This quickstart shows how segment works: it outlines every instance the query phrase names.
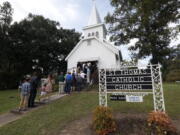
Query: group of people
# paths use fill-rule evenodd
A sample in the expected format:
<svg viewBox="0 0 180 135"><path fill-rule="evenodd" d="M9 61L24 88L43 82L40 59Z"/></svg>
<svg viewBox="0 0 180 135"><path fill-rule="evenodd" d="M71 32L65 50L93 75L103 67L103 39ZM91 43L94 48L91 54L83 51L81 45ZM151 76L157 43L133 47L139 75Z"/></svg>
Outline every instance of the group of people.
<svg viewBox="0 0 180 135"><path fill-rule="evenodd" d="M59 76L59 91L60 95L62 93L70 94L72 90L73 91L81 91L83 84L83 80L82 76L79 75L81 74L76 74L74 70L73 73L69 72L66 72L68 73L64 76L63 72L61 72L61 74Z"/></svg>
<svg viewBox="0 0 180 135"><path fill-rule="evenodd" d="M77 68L78 69L71 71L73 72L66 72L68 73L64 76L63 72L60 73L62 74L60 74L58 79L59 81L59 93L63 93L64 92L68 94L70 94L71 91L81 91L86 85L90 85L94 83L96 81L95 79L97 75L97 66L96 64L88 63L78 63Z"/></svg>
<svg viewBox="0 0 180 135"><path fill-rule="evenodd" d="M98 71L97 70L97 63L95 62L84 62L80 63L80 61L77 65L77 73L80 73L82 77L84 77L85 78L87 83L89 84L93 84L95 81L96 76Z"/></svg>
<svg viewBox="0 0 180 135"><path fill-rule="evenodd" d="M96 80L98 72L96 63L78 63L76 70L74 70L71 72L67 72L67 74L65 76L62 71L58 77L59 87L59 93L63 93L70 94L72 90L73 91L81 91L86 85L90 85L97 81ZM47 80L46 78L43 82L42 79L39 77L38 77L37 73L33 73L32 77L30 76L29 75L24 77L20 86L21 100L20 102L19 111L22 111L27 110L28 107L35 107L35 99L37 94L37 90L39 87L41 91L40 93L40 97L43 97L49 93L51 93L53 89L53 86L54 80L52 75L48 75Z"/></svg>
<svg viewBox="0 0 180 135"><path fill-rule="evenodd" d="M26 75L23 79L19 87L20 91L20 95L21 99L19 107L19 111L26 111L28 107L31 108L31 107L35 107L35 99L37 94L37 90L40 86L41 85L41 81L40 77L37 76L37 73L34 72L32 76L32 78L30 75ZM52 75L49 75L48 77L42 86L42 91L41 90L41 94L43 94L48 93L52 91Z"/></svg>

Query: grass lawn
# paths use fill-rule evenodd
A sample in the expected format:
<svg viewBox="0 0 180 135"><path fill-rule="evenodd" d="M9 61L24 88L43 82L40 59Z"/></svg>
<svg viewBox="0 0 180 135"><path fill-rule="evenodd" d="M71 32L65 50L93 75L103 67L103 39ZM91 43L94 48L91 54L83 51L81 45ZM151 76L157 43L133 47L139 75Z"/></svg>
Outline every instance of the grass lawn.
<svg viewBox="0 0 180 135"><path fill-rule="evenodd" d="M2 114L8 112L13 109L17 108L19 106L20 100L20 94L18 90L3 90L5 91L0 91L0 114ZM40 96L37 96L37 100L39 97ZM37 95L39 94L38 92Z"/></svg>
<svg viewBox="0 0 180 135"><path fill-rule="evenodd" d="M12 109L18 106L20 98L19 95L18 90L7 90L5 91L0 91L0 114L7 112Z"/></svg>
<svg viewBox="0 0 180 135"><path fill-rule="evenodd" d="M82 93L75 93L70 96L63 97L63 98L56 101L39 109L29 113L24 117L21 119L6 125L4 127L0 128L0 135L55 135L59 133L68 123L72 121L80 118L92 113L94 109L98 104L98 94L94 92L86 92ZM168 113L171 117L180 119L180 84L165 84L164 87L166 109ZM108 102L109 106L113 108L113 110L126 113L126 112L131 113L140 113L149 112L154 109L153 108L153 101L151 101L152 97L153 96L148 96L144 99L144 103L137 103L115 102Z"/></svg>

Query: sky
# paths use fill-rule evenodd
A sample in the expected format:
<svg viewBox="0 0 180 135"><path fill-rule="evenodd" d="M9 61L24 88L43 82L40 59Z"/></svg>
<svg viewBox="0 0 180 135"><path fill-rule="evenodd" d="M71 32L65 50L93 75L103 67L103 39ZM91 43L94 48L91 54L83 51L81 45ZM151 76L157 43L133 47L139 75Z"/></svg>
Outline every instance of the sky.
<svg viewBox="0 0 180 135"><path fill-rule="evenodd" d="M41 15L42 15L47 18L60 22L61 26L65 28L73 29L74 27L77 31L81 31L83 27L87 25L90 13L92 6L92 0L0 0L0 4L1 4L5 1L9 1L13 7L14 11L13 17L14 21L19 21L26 17L30 13ZM112 11L109 0L96 0L96 4L100 13L101 19L103 20L104 16L106 16L109 11Z"/></svg>
<svg viewBox="0 0 180 135"><path fill-rule="evenodd" d="M76 29L76 31L82 32L82 28L86 26L87 26L93 4L92 0L0 0L0 4L1 4L5 1L9 1L11 3L12 7L14 10L13 17L13 21L20 21L24 18L28 16L29 12L30 13L38 15L42 15L47 18L60 22L61 26L64 28L72 29ZM96 5L100 15L102 21L104 22L104 17L108 14L106 13L111 12L114 10L113 9L110 4L109 0L94 0L96 1ZM130 54L125 46L121 46L123 47L119 47L122 51L122 52L124 59L130 59Z"/></svg>
<svg viewBox="0 0 180 135"><path fill-rule="evenodd" d="M38 15L42 15L47 18L60 22L61 26L64 28L72 29L76 29L76 31L82 32L82 27L87 26L91 10L93 4L92 3L93 0L0 0L0 4L1 4L5 1L9 1L11 4L14 11L13 17L13 21L19 21L28 16L29 12L30 13ZM114 10L113 9L110 4L110 0L95 0L96 2L97 7L100 14L101 20L104 21L104 17L106 16L108 12L112 12ZM123 58L127 60L130 60L130 53L125 46L122 46L118 48L120 48L122 52ZM149 58L146 59L139 62L142 62L142 64L146 64L149 60ZM172 46L178 42L180 41L178 40L171 42L171 46ZM133 43L134 42L130 43L133 44Z"/></svg>

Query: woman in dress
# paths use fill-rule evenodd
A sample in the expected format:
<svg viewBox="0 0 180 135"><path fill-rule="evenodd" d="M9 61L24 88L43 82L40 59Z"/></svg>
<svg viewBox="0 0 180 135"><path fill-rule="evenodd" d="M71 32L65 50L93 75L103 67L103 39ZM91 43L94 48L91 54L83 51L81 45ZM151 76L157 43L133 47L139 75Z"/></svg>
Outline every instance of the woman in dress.
<svg viewBox="0 0 180 135"><path fill-rule="evenodd" d="M53 78L51 74L49 75L48 76L48 77L46 81L46 92L48 93L52 92L52 90Z"/></svg>

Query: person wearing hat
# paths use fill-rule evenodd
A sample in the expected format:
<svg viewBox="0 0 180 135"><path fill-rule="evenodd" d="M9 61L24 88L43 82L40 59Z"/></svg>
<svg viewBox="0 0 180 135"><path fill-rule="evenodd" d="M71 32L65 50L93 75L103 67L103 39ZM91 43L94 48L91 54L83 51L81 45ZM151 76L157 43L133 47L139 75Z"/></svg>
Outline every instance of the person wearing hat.
<svg viewBox="0 0 180 135"><path fill-rule="evenodd" d="M30 79L27 75L23 81L21 89L21 94L20 95L21 99L19 109L19 111L25 111L27 108L28 99L29 97L31 88L30 84L29 80L30 82Z"/></svg>

